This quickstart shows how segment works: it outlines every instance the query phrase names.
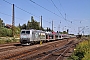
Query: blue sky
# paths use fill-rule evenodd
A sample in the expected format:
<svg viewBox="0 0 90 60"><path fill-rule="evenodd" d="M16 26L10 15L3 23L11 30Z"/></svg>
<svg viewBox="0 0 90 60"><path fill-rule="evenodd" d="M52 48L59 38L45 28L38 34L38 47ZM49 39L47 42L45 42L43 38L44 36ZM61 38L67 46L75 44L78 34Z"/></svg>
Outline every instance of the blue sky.
<svg viewBox="0 0 90 60"><path fill-rule="evenodd" d="M31 20L31 16L33 16L35 20L39 22L40 21L40 16L42 15L43 18L43 26L45 29L46 27L50 27L51 28L51 25L53 25L51 23L52 22L52 19L54 21L54 31L60 30L60 31L66 30L66 29L69 29L69 33L74 33L74 34L77 34L78 33L78 28L81 30L83 29L85 34L90 34L90 0L31 0L34 1L35 3L32 3L30 0L0 0L0 18L2 18L2 20L4 20L4 21L6 24L11 24L12 23L12 17L11 16L12 16L12 5L11 4L15 4L15 6L17 6L17 7L15 7L15 16L16 18L15 18L15 24L17 26L20 23L21 25L25 23L27 23L28 20ZM23 11L20 9L19 8L21 8L26 11L25 11ZM39 4L40 6L36 5L35 3ZM66 20L65 20L65 13L66 13ZM25 11L29 12L29 13L26 13ZM5 1L7 1L6 3ZM9 3L7 3L8 1ZM9 3L11 3L10 5ZM48 12L47 10L49 10ZM51 12L53 12L52 14ZM9 17L8 15L10 15ZM88 26L87 28L86 26ZM39 7L42 6L42 7ZM16 8L19 7L19 8ZM44 7L44 8L41 8ZM47 10L44 10L47 9ZM79 32L82 33L82 32ZM54 1L52 2L52 1ZM53 3L55 3L53 4ZM54 4L56 4L54 5ZM44 8L46 8L44 9ZM60 10L58 11L58 10ZM50 11L52 11L50 12ZM54 14L54 13L56 13ZM55 15L55 14L57 14ZM71 22L73 22L71 23ZM60 26L60 28L59 27ZM56 7L55 6L56 6ZM6 14L7 14L7 15ZM57 16L58 15L58 16ZM18 19L19 18L19 19ZM60 23L61 22L61 23ZM84 29L83 29L84 28Z"/></svg>

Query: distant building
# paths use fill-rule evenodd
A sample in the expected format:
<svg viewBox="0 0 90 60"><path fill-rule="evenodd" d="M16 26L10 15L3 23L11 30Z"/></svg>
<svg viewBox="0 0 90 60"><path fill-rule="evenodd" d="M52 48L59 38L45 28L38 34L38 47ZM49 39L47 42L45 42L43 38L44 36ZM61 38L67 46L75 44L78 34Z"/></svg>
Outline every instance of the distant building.
<svg viewBox="0 0 90 60"><path fill-rule="evenodd" d="M12 28L12 25L8 24L7 23L5 27L8 28Z"/></svg>

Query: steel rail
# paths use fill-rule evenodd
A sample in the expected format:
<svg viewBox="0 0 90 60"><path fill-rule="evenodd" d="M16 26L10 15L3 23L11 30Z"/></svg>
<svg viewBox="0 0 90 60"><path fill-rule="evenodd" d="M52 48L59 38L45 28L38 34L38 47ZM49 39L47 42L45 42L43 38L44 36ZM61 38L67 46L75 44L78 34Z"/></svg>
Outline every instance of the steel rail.
<svg viewBox="0 0 90 60"><path fill-rule="evenodd" d="M41 58L40 60L45 60L46 59L54 53L61 50L61 51L68 47L70 45L67 45L73 42L71 40L70 42L63 46L59 48L57 48L53 50L48 51L48 52L52 52L47 55ZM37 58L37 60L38 60L38 59Z"/></svg>

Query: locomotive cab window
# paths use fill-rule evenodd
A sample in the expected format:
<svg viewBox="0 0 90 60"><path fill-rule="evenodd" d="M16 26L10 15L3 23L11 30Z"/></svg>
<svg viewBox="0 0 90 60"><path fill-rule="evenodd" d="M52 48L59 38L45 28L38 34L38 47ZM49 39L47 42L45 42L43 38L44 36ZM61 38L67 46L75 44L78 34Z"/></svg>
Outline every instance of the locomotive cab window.
<svg viewBox="0 0 90 60"><path fill-rule="evenodd" d="M22 31L21 34L25 34L25 31Z"/></svg>
<svg viewBox="0 0 90 60"><path fill-rule="evenodd" d="M30 34L30 31L26 31L26 34Z"/></svg>

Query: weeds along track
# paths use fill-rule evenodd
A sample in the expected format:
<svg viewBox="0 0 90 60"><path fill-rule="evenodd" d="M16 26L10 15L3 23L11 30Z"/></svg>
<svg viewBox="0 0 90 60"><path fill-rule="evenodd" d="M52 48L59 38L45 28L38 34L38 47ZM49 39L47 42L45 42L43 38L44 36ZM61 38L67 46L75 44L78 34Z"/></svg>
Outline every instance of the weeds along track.
<svg viewBox="0 0 90 60"><path fill-rule="evenodd" d="M63 39L65 40L60 40L52 42L41 44L43 45L36 45L28 46L21 48L10 50L4 52L0 52L0 56L1 54L0 59L9 59L14 60L15 59L19 59L24 60L22 59L31 60L35 59L35 60L40 58L41 57L45 56L46 55L52 51L54 51L54 49L61 48L59 47L63 46L71 41L71 40L70 38L67 42L67 39Z"/></svg>

